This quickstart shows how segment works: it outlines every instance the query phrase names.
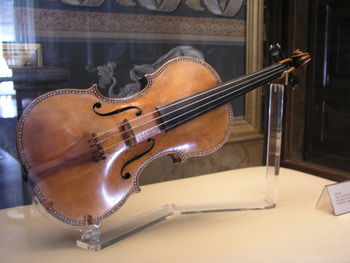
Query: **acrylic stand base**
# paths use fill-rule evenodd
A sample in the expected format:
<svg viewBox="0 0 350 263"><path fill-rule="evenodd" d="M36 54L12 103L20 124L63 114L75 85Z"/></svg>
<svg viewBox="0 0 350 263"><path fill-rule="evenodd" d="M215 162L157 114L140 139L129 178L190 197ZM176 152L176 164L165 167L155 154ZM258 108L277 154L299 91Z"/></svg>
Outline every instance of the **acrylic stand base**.
<svg viewBox="0 0 350 263"><path fill-rule="evenodd" d="M279 173L282 127L283 101L284 85L278 84L270 84L270 90L269 103L267 140L266 155L266 164L265 177L265 194L260 200L252 201L217 202L200 204L168 204L158 209L141 214L128 219L108 230L102 232L99 225L93 225L84 227L80 229L81 235L80 239L76 242L78 247L90 250L97 251L146 228L166 220L171 220L174 216L179 216L198 213L209 213L227 211L233 211L267 209L275 207L275 194L277 187L277 181Z"/></svg>
<svg viewBox="0 0 350 263"><path fill-rule="evenodd" d="M129 236L138 232L146 228L167 220L171 220L173 217L197 213L209 213L227 211L235 211L255 209L267 209L272 208L276 205L267 203L269 202L260 201L254 202L241 202L226 204L214 204L207 206L206 204L202 205L192 206L187 207L187 206L180 207L175 205L167 205L158 209L144 213L129 219L109 230L105 232L100 233L99 226L92 225L81 229L81 238L76 241L78 247L89 250L96 251L100 250Z"/></svg>

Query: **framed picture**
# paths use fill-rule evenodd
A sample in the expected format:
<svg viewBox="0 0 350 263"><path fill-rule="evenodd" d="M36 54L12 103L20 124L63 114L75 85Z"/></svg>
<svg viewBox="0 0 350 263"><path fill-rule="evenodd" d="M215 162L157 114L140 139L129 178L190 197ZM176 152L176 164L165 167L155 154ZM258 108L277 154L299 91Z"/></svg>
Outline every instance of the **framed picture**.
<svg viewBox="0 0 350 263"><path fill-rule="evenodd" d="M4 42L6 43L2 43L2 48L3 56L9 68L18 67L41 67L43 64L42 51L41 44L33 43L8 43Z"/></svg>
<svg viewBox="0 0 350 263"><path fill-rule="evenodd" d="M246 59L245 68L246 74L254 72L262 68L263 53L263 6L264 8L263 1L259 0L247 0L247 8L246 12L247 16L246 25L246 54L245 52ZM261 89L256 89L246 94L244 100L245 101L243 118L234 122L234 127L232 135L229 141L242 141L252 139L261 139L264 137L261 133L261 119L262 97Z"/></svg>

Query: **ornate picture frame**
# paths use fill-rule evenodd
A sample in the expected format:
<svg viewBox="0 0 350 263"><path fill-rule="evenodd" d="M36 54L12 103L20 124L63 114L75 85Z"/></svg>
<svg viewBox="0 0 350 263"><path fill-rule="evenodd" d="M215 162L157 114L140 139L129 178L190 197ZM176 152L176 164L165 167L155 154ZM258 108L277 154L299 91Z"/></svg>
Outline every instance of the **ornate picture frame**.
<svg viewBox="0 0 350 263"><path fill-rule="evenodd" d="M263 50L263 0L247 0L247 11L246 34L246 74L256 71L262 68ZM263 134L261 134L261 121L262 93L260 88L250 92L245 95L245 110L243 119L234 121L234 128L231 136L228 142L233 142L257 139L263 139Z"/></svg>

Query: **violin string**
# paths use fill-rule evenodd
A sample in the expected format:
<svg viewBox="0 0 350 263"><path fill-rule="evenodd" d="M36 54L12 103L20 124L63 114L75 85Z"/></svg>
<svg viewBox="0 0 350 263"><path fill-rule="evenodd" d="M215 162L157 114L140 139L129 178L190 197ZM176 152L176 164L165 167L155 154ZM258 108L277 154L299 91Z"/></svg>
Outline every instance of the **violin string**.
<svg viewBox="0 0 350 263"><path fill-rule="evenodd" d="M163 109L173 106L186 101L197 97L216 90L216 89L223 88L228 85L232 85L236 82L240 81L245 77L247 77L247 75L242 78L239 78L230 82L225 83L221 85L219 85L215 87L202 92L202 93L187 97L185 99L173 104L166 105ZM271 69L275 69L273 68L282 65L277 63L275 64L274 64L269 67L263 69L263 70L250 74L249 77L253 77ZM94 136L93 139L102 136L107 133L116 129L121 128L122 124L118 126L117 126L98 134L99 135ZM130 123L137 120L145 119L145 117L149 116L157 112L158 111L154 111L146 114L141 117L140 117L129 120L129 124Z"/></svg>
<svg viewBox="0 0 350 263"><path fill-rule="evenodd" d="M212 101L210 102L208 102L198 107L181 114L169 120L158 125L153 126L142 132L148 132L155 128L159 127L165 123L170 122L188 113L188 112L195 111L205 106L210 103L212 103ZM115 143L108 145L101 150L98 151L102 152L102 151L104 152L120 143L124 142L130 139L130 137L125 139L124 139ZM195 114L188 117L181 121L187 122L186 121L201 114L203 112L199 112ZM216 107L221 103L219 101L219 104L216 104L208 108L204 108L210 110ZM171 129L171 128L176 126L178 124L176 123L173 125L172 125L166 129ZM214 101L226 97L224 96L221 97L214 100ZM114 136L110 138L111 139L117 136L117 135Z"/></svg>
<svg viewBox="0 0 350 263"><path fill-rule="evenodd" d="M226 92L230 90L235 88L237 86L234 86L227 89L224 89L218 92L211 96L205 97L192 103L185 105L185 106L167 113L154 119L151 119L145 122L139 124L135 126L131 129L126 129L126 130L119 133L106 138L97 142L96 144L101 144L106 141L114 138L117 136L121 135L132 130L134 130L146 124L157 120L162 118L163 117L173 113L184 108L192 105L201 101L208 99L217 95L221 93ZM253 81L257 78L251 78L247 80L238 84L239 85L240 85L253 80ZM176 103L167 105L167 106L162 109L167 108L179 104L179 102ZM270 71L269 73L272 74L278 71L279 69L278 67L277 70ZM243 88L247 87L250 85L242 87ZM261 79L261 76L259 76L259 79ZM124 140L127 140L131 138L128 138ZM148 113L144 116L149 115ZM264 75L267 76L268 74ZM184 100L185 101L189 99ZM153 111L152 114L154 113Z"/></svg>
<svg viewBox="0 0 350 263"><path fill-rule="evenodd" d="M184 115L190 113L188 112L196 111L199 109L203 108L210 103L221 99L235 92L236 91L231 91L231 92L213 100L204 104L201 104L200 106L190 110L166 121L159 124L151 127L144 131L142 132L148 132L153 129L161 126L167 123L179 118ZM118 144L126 141L131 139L131 137L124 139L115 143L108 145L102 150L106 151L112 147L113 147ZM189 118L184 119L184 121L186 121L201 114L201 112L195 114L188 117ZM108 140L112 139L116 137L121 134L117 134L112 136L108 138ZM269 75L264 75L266 76L260 80L263 80L268 79ZM210 109L214 108L218 106L218 104L216 104L211 107L208 108ZM139 127L143 126L146 123L142 123ZM173 128L176 124L173 125L168 128ZM244 88L250 86L248 85L243 87L241 88ZM279 72L278 71L277 69L274 73L275 73ZM173 112L180 110L178 109L174 111ZM186 105L185 107L189 106L190 105ZM134 135L136 137L137 135L138 134ZM135 127L134 130L136 129Z"/></svg>
<svg viewBox="0 0 350 263"><path fill-rule="evenodd" d="M244 80L244 78L250 77L264 73L266 71L271 70L278 66L285 66L286 62L290 62L288 61L282 63L280 62L276 63L261 70L242 77L236 79L232 81L224 83L215 87L202 92L201 93L190 96L176 103L166 105L161 109L165 109L172 106L182 103L186 101L205 94L220 88L226 88L224 87L228 85L232 85L236 82L239 82L240 80ZM119 128L123 125L122 124L120 125L112 128L103 132L102 132L92 138L97 138L109 132ZM158 111L154 111L140 117L129 120L129 124L130 123L134 121L144 119L148 116L153 114L157 112ZM300 52L300 54L294 55L290 58L294 58L299 56L305 55L305 58L310 56L306 53ZM303 65L307 64L311 59L308 59L307 61L302 64ZM148 120L145 124L151 121L152 120ZM125 131L126 132L129 130Z"/></svg>
<svg viewBox="0 0 350 263"><path fill-rule="evenodd" d="M162 116L159 117L150 121L146 122L134 127L133 129L129 129L122 132L114 135L105 139L104 140L97 143L98 144L114 138L128 131L135 130L140 127L146 125L144 124L150 123L150 122L161 118ZM158 125L154 126L151 128L143 132L147 132L152 129L158 127L174 120L189 112L196 110L208 104L208 103L204 104L203 104L199 107L193 109L189 111L184 113L185 114L178 115L175 117L171 119L161 123ZM168 113L169 114L173 113L200 101L202 100L199 100L195 102L187 105L181 108L175 110ZM224 98L225 97L234 93L235 91L235 90L227 94L223 94L225 95L214 100L213 101ZM131 139L131 137L129 137L127 138L120 141L123 142L124 142ZM250 86L249 85L241 87L241 89L243 89ZM274 71L269 73L276 73L279 71L277 70ZM211 97L206 97L208 98L201 99L203 100ZM262 79L265 80L267 78L266 77ZM224 91L227 91L231 89L228 89ZM163 116L167 115L168 114L164 114ZM267 76L268 79L268 75L264 75ZM222 93L222 90L221 92L218 93ZM262 78L260 78L261 81Z"/></svg>
<svg viewBox="0 0 350 263"><path fill-rule="evenodd" d="M196 94L192 96L190 96L186 98L185 99L173 104L165 106L163 109L176 105L176 104L184 102L190 99L196 98L198 96L205 95L205 94L216 90L217 89L223 88L223 89L228 85L232 85L249 76L250 77L254 77L265 72L273 69L278 66L283 65L283 64L276 63L268 67L267 67L261 70L234 80L232 82L228 82L221 85L219 85L215 87L202 92L203 93ZM119 128L123 125L122 124L102 132L93 137L92 139L94 139L104 135L109 132ZM146 117L151 115L157 112L158 111L152 111L154 112L147 113L147 114L140 117L129 120L129 123L133 122L137 120L145 119Z"/></svg>

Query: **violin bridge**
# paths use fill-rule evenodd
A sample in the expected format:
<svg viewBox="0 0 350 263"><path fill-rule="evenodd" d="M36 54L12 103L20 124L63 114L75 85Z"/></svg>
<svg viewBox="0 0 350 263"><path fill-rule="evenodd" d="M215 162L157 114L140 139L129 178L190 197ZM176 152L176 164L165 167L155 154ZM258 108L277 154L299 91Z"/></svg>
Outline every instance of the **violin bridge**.
<svg viewBox="0 0 350 263"><path fill-rule="evenodd" d="M96 149L92 152L92 157L93 161L98 162L98 161L106 159L105 153L102 145L100 142L96 133L93 133L92 135L92 139L89 140L90 143L93 143L89 145L91 146L89 147L94 148Z"/></svg>
<svg viewBox="0 0 350 263"><path fill-rule="evenodd" d="M130 124L126 118L122 123L120 127L120 132L121 130L122 137L126 145L130 147L135 146L137 142L133 131Z"/></svg>

